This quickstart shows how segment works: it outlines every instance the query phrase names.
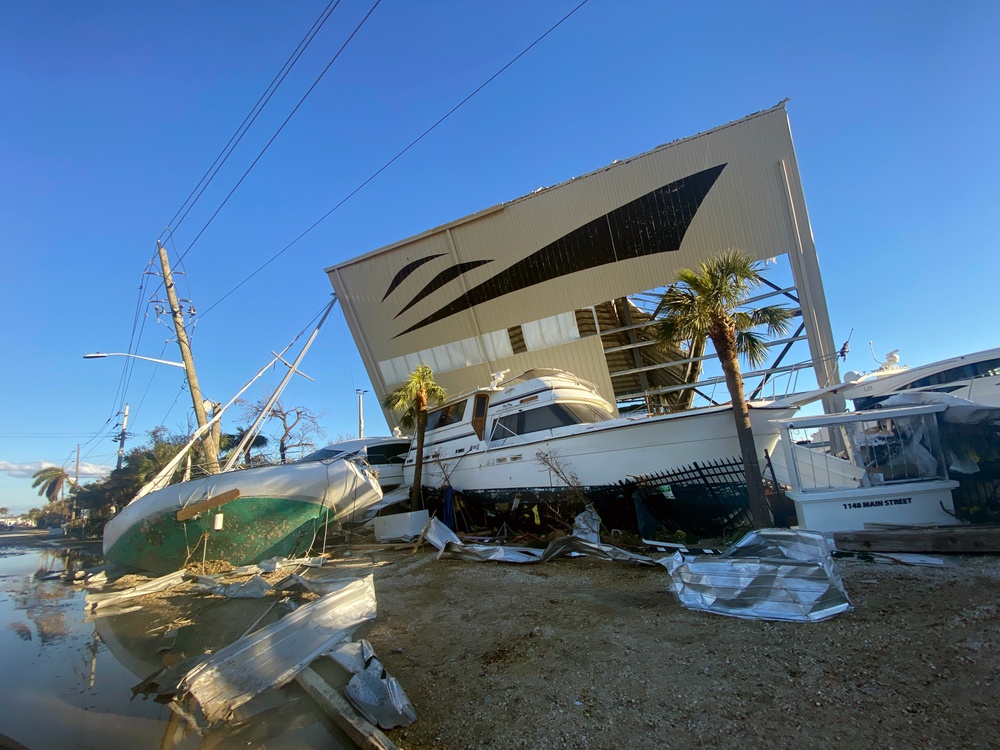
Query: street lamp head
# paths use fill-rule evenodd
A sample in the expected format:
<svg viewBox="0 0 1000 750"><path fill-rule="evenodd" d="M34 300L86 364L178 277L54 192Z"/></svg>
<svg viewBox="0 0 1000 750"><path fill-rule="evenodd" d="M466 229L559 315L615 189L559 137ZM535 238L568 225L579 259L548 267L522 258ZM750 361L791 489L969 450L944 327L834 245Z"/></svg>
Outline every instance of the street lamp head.
<svg viewBox="0 0 1000 750"><path fill-rule="evenodd" d="M113 356L118 356L147 361L180 368L185 368L184 364L180 362L175 362L128 353L113 353L115 352L105 353L98 352L82 355L84 359L105 358Z"/></svg>

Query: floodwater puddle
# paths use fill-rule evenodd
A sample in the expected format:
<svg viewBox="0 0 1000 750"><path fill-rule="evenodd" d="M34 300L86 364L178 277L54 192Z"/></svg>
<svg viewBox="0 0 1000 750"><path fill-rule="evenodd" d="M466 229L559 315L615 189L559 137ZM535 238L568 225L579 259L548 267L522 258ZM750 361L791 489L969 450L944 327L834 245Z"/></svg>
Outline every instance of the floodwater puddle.
<svg viewBox="0 0 1000 750"><path fill-rule="evenodd" d="M269 602L180 595L157 606L118 615L88 619L85 604L85 588L45 576L56 571L73 571L100 564L100 558L75 549L0 548L0 651L3 655L0 692L4 697L4 716L0 739L9 738L32 750L44 748L236 748L348 748L353 747L297 684L290 684L269 696L268 705L239 725L230 725L199 734L167 705L133 693L133 688L160 669L229 644L259 620L263 623L279 615L266 612Z"/></svg>

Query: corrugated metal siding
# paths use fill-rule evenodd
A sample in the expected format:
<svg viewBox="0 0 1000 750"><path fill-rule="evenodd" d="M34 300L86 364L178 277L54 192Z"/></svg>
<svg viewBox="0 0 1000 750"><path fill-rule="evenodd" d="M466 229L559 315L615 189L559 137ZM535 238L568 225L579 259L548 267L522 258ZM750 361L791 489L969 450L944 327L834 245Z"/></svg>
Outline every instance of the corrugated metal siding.
<svg viewBox="0 0 1000 750"><path fill-rule="evenodd" d="M380 383L378 362L565 313L671 282L678 271L729 248L741 248L761 259L783 254L814 256L797 262L807 279L796 279L799 288L820 283L785 110L780 106L702 135L673 143L470 218L327 269L380 398L394 383ZM589 238L606 233L601 218L619 209L621 238L648 236L659 218L629 204L665 186L719 166L726 165L695 212L679 250L631 258L576 271L543 283L535 283L542 275L574 266L595 249ZM612 391L600 347L578 343L513 356L511 363L567 369ZM486 383L490 372L508 366L499 362L441 375L440 382L452 391ZM405 333L452 303L460 308L467 293L483 284L491 298ZM793 225L781 163L788 167L798 232ZM827 316L821 286L811 300L823 302L812 327L822 329ZM551 253L530 267L518 263L552 244ZM426 258L388 294L387 290L403 269ZM655 200L658 206L676 202L683 189ZM493 278L506 269L511 271L501 281Z"/></svg>

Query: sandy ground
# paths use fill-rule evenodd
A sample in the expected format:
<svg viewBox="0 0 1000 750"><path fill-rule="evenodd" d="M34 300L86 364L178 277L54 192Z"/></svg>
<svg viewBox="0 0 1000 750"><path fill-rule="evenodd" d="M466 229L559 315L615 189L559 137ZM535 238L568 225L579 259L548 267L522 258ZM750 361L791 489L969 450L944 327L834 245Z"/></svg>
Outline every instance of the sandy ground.
<svg viewBox="0 0 1000 750"><path fill-rule="evenodd" d="M332 564L348 575L374 574L379 617L365 634L390 673L399 680L419 714L414 725L386 732L400 748L674 748L705 747L956 748L1000 747L997 677L1000 646L1000 556L952 556L945 568L908 567L844 559L836 561L855 609L823 623L800 624L747 621L684 610L669 592L667 571L583 558L528 565L442 561L426 546L420 552L354 549L348 556L339 551Z"/></svg>
<svg viewBox="0 0 1000 750"><path fill-rule="evenodd" d="M846 560L837 561L855 610L816 624L754 622L684 610L668 591L667 571L579 558L529 566L439 561L431 553L374 554L375 562L390 563L375 568L379 616L368 637L389 671L401 681L420 717L413 725L387 733L401 748L848 747L914 748L1000 747L997 677L1000 648L1000 559L993 557L951 557L945 570Z"/></svg>

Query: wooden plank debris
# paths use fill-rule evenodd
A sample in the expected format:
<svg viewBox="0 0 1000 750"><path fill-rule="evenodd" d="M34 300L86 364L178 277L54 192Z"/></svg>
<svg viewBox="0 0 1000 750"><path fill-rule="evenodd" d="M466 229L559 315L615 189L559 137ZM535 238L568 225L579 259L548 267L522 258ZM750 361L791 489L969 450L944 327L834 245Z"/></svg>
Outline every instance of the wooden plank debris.
<svg viewBox="0 0 1000 750"><path fill-rule="evenodd" d="M421 532L417 540L412 547L411 554L415 554L425 542L425 537L431 527L431 525L434 520L434 515L432 514L428 522Z"/></svg>
<svg viewBox="0 0 1000 750"><path fill-rule="evenodd" d="M307 667L294 678L361 750L396 750L397 746L379 729L361 716L336 690L311 668Z"/></svg>
<svg viewBox="0 0 1000 750"><path fill-rule="evenodd" d="M179 521L183 521L188 520L205 511L215 508L233 501L240 497L240 489L233 489L205 499L187 506L178 511L176 518Z"/></svg>
<svg viewBox="0 0 1000 750"><path fill-rule="evenodd" d="M922 528L909 528L839 532L833 534L836 547L839 551L871 552L950 553L1000 553L1000 525L967 525L961 526Z"/></svg>

